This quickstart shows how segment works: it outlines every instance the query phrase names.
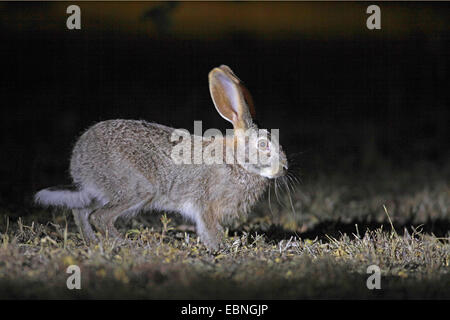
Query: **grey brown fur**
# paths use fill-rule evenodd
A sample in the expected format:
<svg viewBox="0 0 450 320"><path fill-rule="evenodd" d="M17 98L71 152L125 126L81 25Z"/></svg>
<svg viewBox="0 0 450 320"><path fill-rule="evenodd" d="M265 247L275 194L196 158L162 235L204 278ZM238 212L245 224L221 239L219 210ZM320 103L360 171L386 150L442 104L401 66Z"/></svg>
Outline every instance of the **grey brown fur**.
<svg viewBox="0 0 450 320"><path fill-rule="evenodd" d="M119 216L132 216L141 211L162 210L178 212L195 223L200 238L210 249L217 249L222 235L221 225L224 219L247 213L251 207L264 192L268 184L268 178L249 170L238 164L175 164L170 155L174 144L170 140L173 128L150 122L133 120L110 120L95 124L80 137L73 150L70 165L70 173L77 190L57 190L45 189L36 194L36 201L48 205L63 205L72 209L75 220L86 242L97 241L92 225L101 233L116 237L120 235L113 224ZM223 71L219 68L215 68L218 73ZM250 122L247 114L246 122Z"/></svg>

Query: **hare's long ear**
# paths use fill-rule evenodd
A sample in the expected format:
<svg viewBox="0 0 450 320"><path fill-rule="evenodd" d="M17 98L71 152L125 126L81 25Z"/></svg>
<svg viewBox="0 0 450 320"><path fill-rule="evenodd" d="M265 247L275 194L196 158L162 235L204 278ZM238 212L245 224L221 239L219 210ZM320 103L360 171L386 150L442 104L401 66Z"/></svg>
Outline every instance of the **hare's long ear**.
<svg viewBox="0 0 450 320"><path fill-rule="evenodd" d="M222 117L233 124L234 129L247 129L252 122L252 117L256 116L253 104L253 100L249 92L241 82L239 79L228 66L223 65L213 69L209 74L209 86L212 99L217 110Z"/></svg>

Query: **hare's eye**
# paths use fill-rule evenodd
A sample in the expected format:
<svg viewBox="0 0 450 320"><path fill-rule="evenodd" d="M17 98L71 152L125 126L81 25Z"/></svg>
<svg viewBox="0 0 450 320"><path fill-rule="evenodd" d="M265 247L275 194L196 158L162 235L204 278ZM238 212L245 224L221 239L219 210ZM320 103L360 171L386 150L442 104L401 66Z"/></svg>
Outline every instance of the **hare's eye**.
<svg viewBox="0 0 450 320"><path fill-rule="evenodd" d="M266 150L268 148L268 144L266 140L262 139L258 141L258 148L262 150Z"/></svg>

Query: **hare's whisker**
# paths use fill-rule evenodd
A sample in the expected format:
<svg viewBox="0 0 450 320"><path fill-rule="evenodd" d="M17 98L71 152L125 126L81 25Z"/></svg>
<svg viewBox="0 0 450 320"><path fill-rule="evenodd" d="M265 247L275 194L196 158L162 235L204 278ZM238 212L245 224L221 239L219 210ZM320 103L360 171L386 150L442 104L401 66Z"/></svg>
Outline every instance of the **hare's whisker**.
<svg viewBox="0 0 450 320"><path fill-rule="evenodd" d="M279 203L282 207L283 205L280 199L278 191L280 188L278 181L278 179L275 179L275 193L277 200L278 204Z"/></svg>
<svg viewBox="0 0 450 320"><path fill-rule="evenodd" d="M274 216L274 215L271 204L271 184L269 184L268 193L268 199L269 209L271 213L272 216Z"/></svg>
<svg viewBox="0 0 450 320"><path fill-rule="evenodd" d="M295 218L296 214L296 213L294 205L292 199L290 191L288 193L288 197L292 210L292 212ZM287 182L288 181L290 180L285 180L286 185L288 185Z"/></svg>

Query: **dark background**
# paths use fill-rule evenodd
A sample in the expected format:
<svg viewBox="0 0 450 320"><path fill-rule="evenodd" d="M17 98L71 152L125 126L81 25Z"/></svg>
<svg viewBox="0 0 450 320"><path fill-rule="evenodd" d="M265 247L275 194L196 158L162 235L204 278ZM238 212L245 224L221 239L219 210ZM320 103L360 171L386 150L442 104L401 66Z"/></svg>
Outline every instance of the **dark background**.
<svg viewBox="0 0 450 320"><path fill-rule="evenodd" d="M26 214L33 193L43 187L70 182L68 170L71 149L80 133L95 122L116 118L143 119L192 130L194 120L203 120L203 128L217 127L223 129L231 127L215 111L209 95L207 75L212 68L221 64L228 64L246 84L254 96L259 121L264 128L280 128L281 144L299 165L300 175L307 180L322 173L339 171L363 177L364 172L377 170L381 167L408 168L419 162L427 162L438 167L447 165L449 158L449 114L448 110L450 17L448 3L420 3L382 4L382 30L368 31L365 25L365 4L358 4L361 10L354 10L355 4L320 3L324 12L330 16L336 6L351 6L352 25L346 28L348 16L342 18L343 29L333 33L326 18L316 17L324 25L309 32L279 28L263 36L253 34L251 30L224 26L221 33L205 35L195 33L179 35L170 28L176 23L169 19L171 12L181 12L188 3L149 4L149 9L140 15L143 24L149 26L149 33L140 33L100 24L90 28L89 21L82 24L82 30L72 31L65 30L65 12L49 21L54 3L3 3L0 7L0 204L6 211ZM394 14L384 22L391 9L408 14L397 22ZM298 3L299 20L307 7L309 3ZM108 12L109 3L105 3L98 20ZM268 29L278 22L262 21ZM255 3L242 6L242 20L248 7ZM270 9L276 12L278 4L273 2ZM441 18L437 24L430 16ZM91 4L81 3L82 9ZM41 21L49 23L47 28Z"/></svg>

